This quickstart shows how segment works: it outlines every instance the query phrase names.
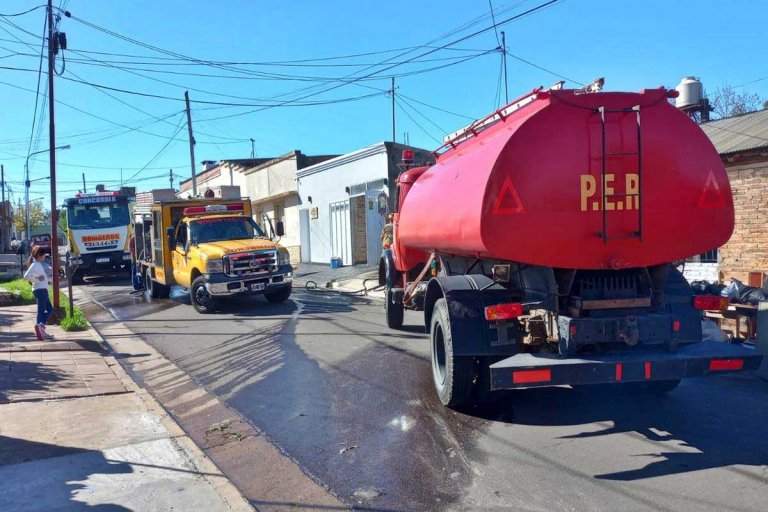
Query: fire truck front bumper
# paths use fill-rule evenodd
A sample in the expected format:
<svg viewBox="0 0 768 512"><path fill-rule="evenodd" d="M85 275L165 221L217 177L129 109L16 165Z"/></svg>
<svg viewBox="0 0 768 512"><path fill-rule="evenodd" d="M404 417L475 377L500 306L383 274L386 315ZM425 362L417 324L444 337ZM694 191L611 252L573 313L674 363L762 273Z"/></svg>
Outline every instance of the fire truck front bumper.
<svg viewBox="0 0 768 512"><path fill-rule="evenodd" d="M280 266L277 271L267 275L257 276L241 276L233 277L218 273L205 275L208 292L213 296L220 297L232 296L242 294L261 294L273 292L292 285L293 277L293 268L289 265Z"/></svg>

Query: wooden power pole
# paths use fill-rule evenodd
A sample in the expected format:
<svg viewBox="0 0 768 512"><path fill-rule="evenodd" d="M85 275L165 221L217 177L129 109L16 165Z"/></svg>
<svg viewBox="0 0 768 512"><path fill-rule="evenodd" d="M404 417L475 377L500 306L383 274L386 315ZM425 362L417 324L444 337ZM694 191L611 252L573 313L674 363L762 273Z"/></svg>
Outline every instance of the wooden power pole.
<svg viewBox="0 0 768 512"><path fill-rule="evenodd" d="M197 190L195 166L195 158L194 149L195 141L193 135L192 123L191 116L189 95L188 91L185 91L186 114L187 118L190 153L191 172L192 188L192 196L197 197Z"/></svg>
<svg viewBox="0 0 768 512"><path fill-rule="evenodd" d="M50 174L50 185L51 245L52 272L53 292L53 300L54 310L61 308L60 297L58 239L58 220L56 174L56 145L55 130L54 67L56 54L59 44L53 39L58 37L58 33L55 33L52 0L48 0L47 4L48 28L48 90L49 120L49 152Z"/></svg>

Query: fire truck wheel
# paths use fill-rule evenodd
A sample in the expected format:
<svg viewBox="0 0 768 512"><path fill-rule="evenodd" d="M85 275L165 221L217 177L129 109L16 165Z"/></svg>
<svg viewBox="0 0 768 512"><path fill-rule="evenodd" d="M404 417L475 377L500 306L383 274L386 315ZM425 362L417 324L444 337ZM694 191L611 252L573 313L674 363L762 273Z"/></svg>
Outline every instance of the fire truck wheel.
<svg viewBox="0 0 768 512"><path fill-rule="evenodd" d="M399 298L394 292L392 288L387 287L385 297L385 308L387 327L394 329L399 329L403 326L404 312L404 307L402 301L402 294L399 294Z"/></svg>
<svg viewBox="0 0 768 512"><path fill-rule="evenodd" d="M215 300L208 291L205 286L205 280L203 276L199 276L194 280L190 289L190 299L193 306L197 312L204 314L213 312L215 308Z"/></svg>
<svg viewBox="0 0 768 512"><path fill-rule="evenodd" d="M171 287L167 285L161 284L157 282L152 283L157 290L158 299L159 298L169 298L171 290Z"/></svg>
<svg viewBox="0 0 768 512"><path fill-rule="evenodd" d="M144 275L144 292L145 298L149 299L153 299L160 298L159 293L158 283L153 280L151 273L151 269L147 268Z"/></svg>
<svg viewBox="0 0 768 512"><path fill-rule="evenodd" d="M473 361L471 357L459 357L454 355L453 344L447 304L445 299L440 299L435 302L430 329L432 370L434 385L439 398L444 405L451 407L458 407L466 404L469 400L471 395L473 379Z"/></svg>
<svg viewBox="0 0 768 512"><path fill-rule="evenodd" d="M267 300L272 303L281 303L286 301L290 297L292 289L289 285L275 292L267 293L264 295Z"/></svg>

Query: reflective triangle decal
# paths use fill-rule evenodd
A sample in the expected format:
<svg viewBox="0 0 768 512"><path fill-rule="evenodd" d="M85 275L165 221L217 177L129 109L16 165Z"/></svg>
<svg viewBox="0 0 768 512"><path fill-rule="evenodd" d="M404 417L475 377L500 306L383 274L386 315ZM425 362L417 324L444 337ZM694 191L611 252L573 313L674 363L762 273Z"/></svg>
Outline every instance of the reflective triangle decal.
<svg viewBox="0 0 768 512"><path fill-rule="evenodd" d="M725 202L720 187L715 178L713 171L710 171L699 199L697 207L700 208L725 208Z"/></svg>
<svg viewBox="0 0 768 512"><path fill-rule="evenodd" d="M524 208L516 190L513 185L509 176L505 176L504 181L498 193L491 212L493 214L517 214L525 212Z"/></svg>

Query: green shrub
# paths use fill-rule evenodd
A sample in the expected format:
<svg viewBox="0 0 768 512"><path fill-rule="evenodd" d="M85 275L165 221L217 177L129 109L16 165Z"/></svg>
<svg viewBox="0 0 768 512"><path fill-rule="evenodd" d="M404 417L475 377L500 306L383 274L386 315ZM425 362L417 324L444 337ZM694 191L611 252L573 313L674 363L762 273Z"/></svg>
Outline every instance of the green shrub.
<svg viewBox="0 0 768 512"><path fill-rule="evenodd" d="M76 331L88 329L88 323L82 311L78 307L74 307L74 311L70 313L68 297L62 292L60 292L60 304L66 309L66 316L61 321L59 325L66 331ZM0 282L0 287L13 291L20 292L16 304L34 304L36 301L32 292L32 287L29 282L22 278L18 278L13 280L4 282ZM49 297L53 303L52 290L49 288Z"/></svg>
<svg viewBox="0 0 768 512"><path fill-rule="evenodd" d="M22 278L17 278L9 281L0 282L0 287L1 287L10 291L19 293L17 301L18 304L24 304L35 303L35 299L32 292L32 287L29 282Z"/></svg>

